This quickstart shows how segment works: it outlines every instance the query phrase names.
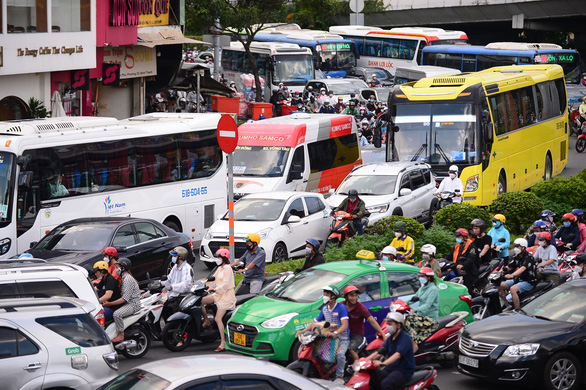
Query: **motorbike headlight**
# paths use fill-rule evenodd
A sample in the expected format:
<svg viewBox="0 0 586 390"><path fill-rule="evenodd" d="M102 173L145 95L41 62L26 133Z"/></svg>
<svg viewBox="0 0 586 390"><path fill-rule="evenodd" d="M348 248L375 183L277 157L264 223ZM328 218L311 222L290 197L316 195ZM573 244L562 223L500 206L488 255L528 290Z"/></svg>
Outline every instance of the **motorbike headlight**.
<svg viewBox="0 0 586 390"><path fill-rule="evenodd" d="M205 235L204 234L204 239L212 239L212 236L211 229L207 229Z"/></svg>
<svg viewBox="0 0 586 390"><path fill-rule="evenodd" d="M465 192L472 192L477 190L479 186L479 175L475 175L471 177L467 180L467 181L465 189Z"/></svg>
<svg viewBox="0 0 586 390"><path fill-rule="evenodd" d="M293 312L294 313L289 313L279 316L270 319L261 323L261 327L268 329L279 329L285 327L290 320L294 317L299 315L299 313Z"/></svg>
<svg viewBox="0 0 586 390"><path fill-rule="evenodd" d="M269 234L272 230L272 228L267 228L262 230L257 233L261 239L263 239L267 238Z"/></svg>
<svg viewBox="0 0 586 390"><path fill-rule="evenodd" d="M387 202L387 204L372 206L367 208L367 210L371 213L385 213L387 212L389 208L389 204Z"/></svg>
<svg viewBox="0 0 586 390"><path fill-rule="evenodd" d="M507 348L503 354L503 356L508 357L531 356L535 354L540 346L540 344L522 344L512 345Z"/></svg>

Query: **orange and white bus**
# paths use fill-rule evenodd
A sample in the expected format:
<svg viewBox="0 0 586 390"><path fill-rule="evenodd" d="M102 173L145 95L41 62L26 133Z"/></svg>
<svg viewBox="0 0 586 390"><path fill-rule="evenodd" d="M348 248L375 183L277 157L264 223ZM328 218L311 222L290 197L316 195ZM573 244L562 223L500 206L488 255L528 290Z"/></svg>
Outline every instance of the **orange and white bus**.
<svg viewBox="0 0 586 390"><path fill-rule="evenodd" d="M432 45L439 45L466 44L468 40L467 34L462 31L447 31L440 28L418 27L402 27L385 30L379 27L361 26L333 26L328 30L354 42L358 53L357 66L368 67L379 67L385 69L394 75L397 67L415 67L421 64L421 54L424 47Z"/></svg>
<svg viewBox="0 0 586 390"><path fill-rule="evenodd" d="M242 124L238 130L238 145L233 155L234 193L237 199L249 193L290 190L326 193L331 189L337 187L352 169L362 163L356 123L353 117L348 115L339 115L299 113Z"/></svg>

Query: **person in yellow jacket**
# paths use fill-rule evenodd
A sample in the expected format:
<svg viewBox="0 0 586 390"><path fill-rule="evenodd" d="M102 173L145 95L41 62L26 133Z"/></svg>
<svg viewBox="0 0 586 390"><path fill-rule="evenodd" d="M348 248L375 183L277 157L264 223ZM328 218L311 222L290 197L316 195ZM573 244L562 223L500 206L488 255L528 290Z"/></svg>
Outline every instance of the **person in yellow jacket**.
<svg viewBox="0 0 586 390"><path fill-rule="evenodd" d="M414 251L414 240L406 234L406 225L404 221L399 221L394 224L393 228L395 235L395 237L389 246L395 247L397 251L397 259L400 261L404 261L408 263L413 263Z"/></svg>

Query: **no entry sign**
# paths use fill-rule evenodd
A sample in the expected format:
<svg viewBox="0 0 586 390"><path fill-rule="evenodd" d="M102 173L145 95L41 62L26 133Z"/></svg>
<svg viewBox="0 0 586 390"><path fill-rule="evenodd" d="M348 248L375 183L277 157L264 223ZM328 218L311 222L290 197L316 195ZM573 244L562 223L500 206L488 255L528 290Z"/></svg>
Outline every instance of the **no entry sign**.
<svg viewBox="0 0 586 390"><path fill-rule="evenodd" d="M232 116L228 115L223 115L218 123L217 132L217 138L219 145L223 152L228 154L232 153L235 149L237 145L238 137L238 130L237 125L235 121Z"/></svg>

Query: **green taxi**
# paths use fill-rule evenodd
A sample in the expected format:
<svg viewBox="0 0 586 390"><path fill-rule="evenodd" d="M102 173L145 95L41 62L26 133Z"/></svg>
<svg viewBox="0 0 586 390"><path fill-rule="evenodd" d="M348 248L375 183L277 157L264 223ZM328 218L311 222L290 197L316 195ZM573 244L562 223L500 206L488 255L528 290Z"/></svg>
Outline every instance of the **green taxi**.
<svg viewBox="0 0 586 390"><path fill-rule="evenodd" d="M268 358L274 361L294 361L300 346L295 336L297 330L304 329L319 313L323 305L322 296L322 287L326 285L337 285L341 292L347 285L354 285L360 289L359 299L369 310L375 319L381 324L389 310L389 305L393 299L400 298L406 301L419 290L420 284L417 275L419 268L404 263L372 261L343 261L322 264L302 272L264 296L257 297L245 303L237 309L227 325L227 341L226 346L228 350L251 356ZM470 312L470 296L465 286L436 279L440 296L439 315L446 315L456 311L468 311L470 315L464 319L468 322L472 322L473 318ZM375 330L365 322L365 336L369 342L375 338Z"/></svg>

